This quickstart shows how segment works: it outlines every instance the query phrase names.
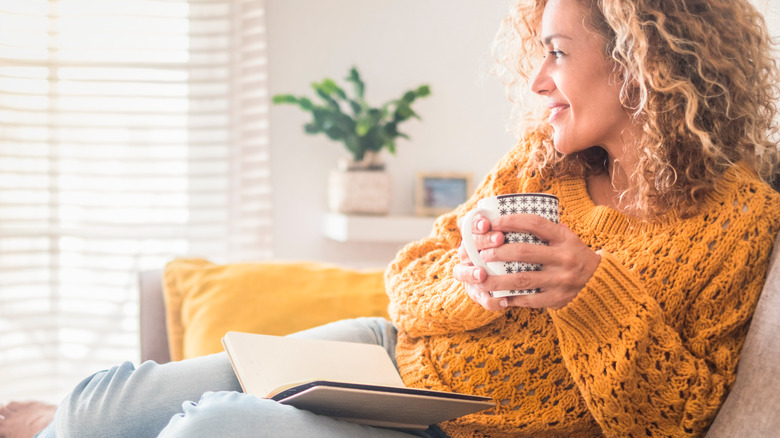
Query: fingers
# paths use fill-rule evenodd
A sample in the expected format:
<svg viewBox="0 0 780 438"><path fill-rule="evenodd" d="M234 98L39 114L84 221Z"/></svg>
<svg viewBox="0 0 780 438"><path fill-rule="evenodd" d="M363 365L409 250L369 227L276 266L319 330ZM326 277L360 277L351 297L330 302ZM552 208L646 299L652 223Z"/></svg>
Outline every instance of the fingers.
<svg viewBox="0 0 780 438"><path fill-rule="evenodd" d="M469 263L460 263L453 268L453 275L455 279L463 283L472 284L480 283L486 280L488 276L486 271L483 268L475 266Z"/></svg>
<svg viewBox="0 0 780 438"><path fill-rule="evenodd" d="M474 264L474 262L470 257L465 247L465 245L461 244L458 249L457 253L459 260L463 263L470 264ZM478 249L480 252L481 257L484 261L488 261L483 254L485 250L493 249L502 246L500 243L493 246L478 245ZM496 240L500 242L504 242L502 238ZM496 257L495 256L490 257Z"/></svg>
<svg viewBox="0 0 780 438"><path fill-rule="evenodd" d="M470 225L474 234L484 233L490 230L491 224L488 219L481 215L476 214L473 219L472 224L463 224L462 221L463 218L459 218L458 227L462 230L465 225Z"/></svg>
<svg viewBox="0 0 780 438"><path fill-rule="evenodd" d="M506 232L519 232L532 234L544 241L552 243L557 242L564 237L563 233L567 230L559 225L547 219L537 215L529 214L514 214L499 217L492 224L492 229L497 231Z"/></svg>
<svg viewBox="0 0 780 438"><path fill-rule="evenodd" d="M510 307L549 308L561 308L574 297L553 283L550 276L545 274L541 271L533 271L511 274L492 276L487 276L484 270L480 268L461 264L455 267L455 277L464 284L464 289L470 298L487 310L497 311ZM539 288L541 292L534 294L509 296L505 297L493 297L490 291L535 289Z"/></svg>
<svg viewBox="0 0 780 438"><path fill-rule="evenodd" d="M489 303L490 307L497 304L498 308L509 307L542 308L560 308L570 301L571 297L562 293L557 287L541 287L543 277L520 280L515 279L512 287L505 287L501 290L515 290L538 289L541 291L536 293L511 295L498 298L493 298L496 304ZM514 274L509 274L520 277L534 277L533 272L528 273ZM518 284L526 284L523 286L515 286ZM483 307L488 308L488 306L483 305ZM490 308L492 310L498 310L494 308Z"/></svg>
<svg viewBox="0 0 780 438"><path fill-rule="evenodd" d="M465 291L471 299L486 309L493 311L499 310L508 306L510 302L504 298L494 298L490 295L490 291L495 290L497 282L499 282L503 276L488 276L486 271L482 268L465 263L461 263L454 267L453 272L455 279L463 283Z"/></svg>
<svg viewBox="0 0 780 438"><path fill-rule="evenodd" d="M464 284L466 291L470 298L487 310L496 311L504 309L508 307L523 307L534 308L561 307L563 304L560 296L555 293L546 293L542 288L542 292L534 294L505 296L501 297L493 297L490 291L497 290L516 290L518 282L510 279L500 280L501 277L517 276L521 274L507 274L509 275L493 276L489 277L489 280L493 286L488 286L486 282L479 284ZM526 280L519 283L530 284L533 280ZM502 283L510 283L510 285L497 285ZM532 290L535 287L527 287ZM493 283L493 279L498 280Z"/></svg>
<svg viewBox="0 0 780 438"><path fill-rule="evenodd" d="M527 272L515 274L488 276L484 269L468 264L461 263L454 267L453 272L455 279L463 283L465 290L470 298L488 310L496 311L511 306L523 305L525 307L544 307L543 303L524 303L514 297L493 297L490 291L503 290L532 289L544 284L543 277L537 272Z"/></svg>
<svg viewBox="0 0 780 438"><path fill-rule="evenodd" d="M461 244L458 249L457 255L461 263L470 264L472 264L464 245Z"/></svg>
<svg viewBox="0 0 780 438"><path fill-rule="evenodd" d="M571 281L574 277L560 270L529 271L502 275L487 276L483 269L467 265L460 265L455 270L457 279L462 282L469 297L487 310L500 310L506 307L552 308L561 308L573 299L584 284ZM541 289L539 293L524 295L516 295L495 298L490 295L490 291L515 290L526 290L528 289Z"/></svg>
<svg viewBox="0 0 780 438"><path fill-rule="evenodd" d="M524 290L535 289L540 289L544 290L549 288L552 281L549 276L541 271L527 271L518 273L489 276L485 283L485 288L490 291Z"/></svg>
<svg viewBox="0 0 780 438"><path fill-rule="evenodd" d="M491 231L491 224L489 220L482 216L476 215L472 224L472 239L478 251L489 248L501 246L504 242L504 233L496 231ZM465 263L472 263L464 244L462 242L458 249L458 256L461 261ZM459 222L459 227L463 228L464 224Z"/></svg>
<svg viewBox="0 0 780 438"><path fill-rule="evenodd" d="M470 298L487 310L496 311L507 307L510 304L506 298L494 298L486 291L476 285L470 284L465 284L465 289Z"/></svg>
<svg viewBox="0 0 780 438"><path fill-rule="evenodd" d="M492 248L486 248L479 253L485 262L509 261L521 261L526 263L546 265L553 262L557 256L556 250L546 245L541 245L526 243L511 243Z"/></svg>
<svg viewBox="0 0 780 438"><path fill-rule="evenodd" d="M481 249L503 244L504 240L504 236L502 232L493 231L491 221L480 215L475 215L472 225L472 234L476 247L481 250ZM465 224L459 222L458 227L462 229Z"/></svg>
<svg viewBox="0 0 780 438"><path fill-rule="evenodd" d="M509 306L517 307L538 308L538 309L545 308L560 309L573 299L571 296L562 293L556 290L546 290L542 289L542 292L522 295L517 295L506 297Z"/></svg>

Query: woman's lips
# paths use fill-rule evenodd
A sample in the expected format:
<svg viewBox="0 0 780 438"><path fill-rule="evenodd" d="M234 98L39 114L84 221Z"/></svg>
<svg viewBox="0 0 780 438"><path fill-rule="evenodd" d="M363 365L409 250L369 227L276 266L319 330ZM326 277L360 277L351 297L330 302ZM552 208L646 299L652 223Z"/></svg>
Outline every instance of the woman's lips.
<svg viewBox="0 0 780 438"><path fill-rule="evenodd" d="M555 104L549 106L550 112L548 119L548 121L551 121L557 117L560 113L569 108L569 105L561 104Z"/></svg>

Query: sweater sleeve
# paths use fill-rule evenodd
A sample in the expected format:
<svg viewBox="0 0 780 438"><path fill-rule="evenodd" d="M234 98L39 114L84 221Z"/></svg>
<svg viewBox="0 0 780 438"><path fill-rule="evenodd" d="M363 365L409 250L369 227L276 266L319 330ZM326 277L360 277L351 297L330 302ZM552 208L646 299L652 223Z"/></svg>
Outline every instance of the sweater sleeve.
<svg viewBox="0 0 780 438"><path fill-rule="evenodd" d="M501 312L489 312L469 298L462 284L453 277L453 268L460 262L456 252L460 240L456 214L449 214L438 219L433 234L426 239L406 245L386 271L386 288L390 297L389 313L396 327L414 337L437 335L474 329L489 323L501 315Z"/></svg>
<svg viewBox="0 0 780 438"><path fill-rule="evenodd" d="M556 327L564 360L591 412L607 436L701 436L711 422L733 383L740 351L765 278L768 259L776 226L755 226L752 235L739 238L715 259L722 261L712 270L707 282L689 308L683 321L667 321L661 304L645 293L639 279L610 253L603 251L601 264L582 292L567 307L548 311Z"/></svg>
<svg viewBox="0 0 780 438"><path fill-rule="evenodd" d="M457 220L474 206L479 199L500 194L533 189L520 184L518 177L519 163L525 159L525 148L520 144L503 158L483 181L470 199L452 212L437 219L431 235L422 240L410 243L401 250L385 272L386 289L390 299L389 313L396 327L414 337L444 334L474 329L488 324L505 313L486 310L468 296L463 285L453 277L453 268L460 262L457 251L462 239Z"/></svg>

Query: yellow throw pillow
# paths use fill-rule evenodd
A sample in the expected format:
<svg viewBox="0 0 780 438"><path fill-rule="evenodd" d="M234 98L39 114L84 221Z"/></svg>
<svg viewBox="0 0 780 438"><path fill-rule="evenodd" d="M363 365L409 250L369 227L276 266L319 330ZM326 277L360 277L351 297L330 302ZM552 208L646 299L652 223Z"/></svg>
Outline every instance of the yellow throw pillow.
<svg viewBox="0 0 780 438"><path fill-rule="evenodd" d="M365 316L387 316L388 299L385 293L382 270L357 271L315 262L267 262L218 265L202 259L176 259L165 266L163 282L169 346L172 360L190 358L222 351L221 338L229 330L278 335L283 335L341 319Z"/></svg>

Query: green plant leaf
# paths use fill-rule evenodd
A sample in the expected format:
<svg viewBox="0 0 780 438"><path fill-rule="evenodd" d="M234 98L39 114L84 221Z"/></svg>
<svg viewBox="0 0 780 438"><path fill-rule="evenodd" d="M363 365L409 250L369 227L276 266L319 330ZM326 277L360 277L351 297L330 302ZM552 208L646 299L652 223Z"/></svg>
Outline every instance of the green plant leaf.
<svg viewBox="0 0 780 438"><path fill-rule="evenodd" d="M408 104L400 104L396 109L393 119L397 122L405 121L412 117L416 116L416 114L411 108Z"/></svg>
<svg viewBox="0 0 780 438"><path fill-rule="evenodd" d="M384 133L387 138L393 138L399 135L399 133L397 129L397 123L395 122L388 122L384 127Z"/></svg>
<svg viewBox="0 0 780 438"><path fill-rule="evenodd" d="M340 107L336 101L328 94L320 88L315 88L316 92L321 99L325 101L329 108L335 111L340 111Z"/></svg>
<svg viewBox="0 0 780 438"><path fill-rule="evenodd" d="M354 87L355 94L358 98L363 99L364 97L365 86L363 81L362 81L358 72L356 68L352 67L350 70L349 75L346 80L353 83Z"/></svg>
<svg viewBox="0 0 780 438"><path fill-rule="evenodd" d="M359 120L356 124L355 131L357 135L357 136L361 137L366 136L373 126L373 125L370 120Z"/></svg>
<svg viewBox="0 0 780 438"><path fill-rule="evenodd" d="M310 111L312 110L314 106L311 100L305 97L302 97L298 99L298 103L299 105L303 110Z"/></svg>
<svg viewBox="0 0 780 438"><path fill-rule="evenodd" d="M333 80L329 79L325 79L321 84L321 88L327 95L331 96L335 95L341 99L346 100L347 96L344 90L337 85Z"/></svg>
<svg viewBox="0 0 780 438"><path fill-rule="evenodd" d="M363 105L360 103L354 100L349 100L349 103L353 112L356 116L360 114L361 113L363 109Z"/></svg>
<svg viewBox="0 0 780 438"><path fill-rule="evenodd" d="M345 144L346 148L351 152L355 161L359 161L363 159L365 150L360 147L360 143L357 137L352 136L346 139Z"/></svg>
<svg viewBox="0 0 780 438"><path fill-rule="evenodd" d="M430 95L431 93L430 88L427 84L422 86L418 87L416 91L417 97L426 97Z"/></svg>
<svg viewBox="0 0 780 438"><path fill-rule="evenodd" d="M278 94L273 96L272 101L273 104L293 104L297 103L297 100L295 96L288 94Z"/></svg>
<svg viewBox="0 0 780 438"><path fill-rule="evenodd" d="M365 135L360 138L360 145L363 150L368 151L377 151L381 150L385 142L381 130L376 127L372 127Z"/></svg>
<svg viewBox="0 0 780 438"><path fill-rule="evenodd" d="M410 104L416 99L416 95L415 91L408 91L403 95L402 99L405 103Z"/></svg>
<svg viewBox="0 0 780 438"><path fill-rule="evenodd" d="M416 99L431 95L430 86L422 85L403 94L400 99L390 101L378 107L372 107L364 99L365 85L357 69L353 66L345 80L353 85L354 97L350 97L336 82L328 78L311 83L311 87L324 104L316 104L306 97L297 97L290 94L280 94L272 97L273 104L295 104L312 115L312 121L304 125L305 132L309 134L324 134L330 139L343 143L356 161L362 159L367 151L379 151L385 148L394 155L396 151L396 138L410 138L398 130L398 124L412 118L420 118L411 106ZM350 110L350 115L342 111L342 105Z"/></svg>
<svg viewBox="0 0 780 438"><path fill-rule="evenodd" d="M316 83L316 89L320 90L326 94L329 95L333 94L336 87L335 83L331 78L326 78L321 81L322 82Z"/></svg>

